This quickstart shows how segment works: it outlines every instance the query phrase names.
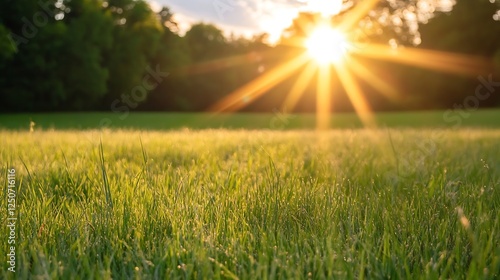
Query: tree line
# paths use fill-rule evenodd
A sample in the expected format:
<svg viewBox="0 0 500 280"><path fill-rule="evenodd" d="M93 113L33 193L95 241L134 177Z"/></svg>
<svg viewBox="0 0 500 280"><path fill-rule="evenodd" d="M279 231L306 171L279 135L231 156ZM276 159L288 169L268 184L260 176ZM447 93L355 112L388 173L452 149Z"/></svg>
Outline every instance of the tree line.
<svg viewBox="0 0 500 280"><path fill-rule="evenodd" d="M285 44L287 36L293 36L293 25L285 31L281 43L274 46L268 45L266 33L247 38L225 35L223 31L211 24L196 23L182 37L170 8L165 7L159 12L154 12L145 0L7 0L0 2L0 112L45 111L124 111L137 110L174 111L203 111L236 89L258 77L299 52L296 47ZM488 89L492 94L480 102L477 106L496 106L500 104L499 68L500 62L500 8L498 2L487 0L458 0L452 11L439 13L419 26L418 48L480 56L491 62L492 73L483 77L453 75L390 62L365 62L377 65L377 75L387 79L399 91L402 98L396 103L379 94L369 80L359 82L372 107L379 110L424 109L452 107L473 95L480 84L489 83ZM279 108L299 74L295 74L244 109L248 111L268 111ZM392 21L370 37L371 41L387 43L397 37L399 44L413 46L416 36L408 21L399 26ZM388 11L390 15L396 15L408 5L418 5L418 0L406 1L380 1L373 16L379 18ZM298 111L314 111L314 85L310 85L297 107ZM334 89L339 92L334 105L335 110L352 110L350 103L342 89Z"/></svg>

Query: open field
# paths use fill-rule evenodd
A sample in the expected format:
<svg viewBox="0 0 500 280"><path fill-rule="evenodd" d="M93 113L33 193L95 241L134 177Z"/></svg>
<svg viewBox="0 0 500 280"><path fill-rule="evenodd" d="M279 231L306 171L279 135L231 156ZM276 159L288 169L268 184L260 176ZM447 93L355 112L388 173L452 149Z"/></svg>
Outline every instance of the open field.
<svg viewBox="0 0 500 280"><path fill-rule="evenodd" d="M56 113L34 114L14 114L0 115L0 129L19 129L24 130L29 128L30 120L34 121L39 129L93 129L103 127L118 129L167 130L187 128L194 129L211 129L215 128L242 129L314 129L316 121L314 114L289 114L276 110L275 112L263 114L253 114L247 113L214 115L199 113L132 113L128 114L116 113ZM381 127L441 128L464 127L500 128L500 110L465 111L431 111L404 113L393 112L381 113L376 114L377 124ZM334 114L331 119L332 128L361 128L362 124L356 114L350 113Z"/></svg>
<svg viewBox="0 0 500 280"><path fill-rule="evenodd" d="M29 115L0 116L0 126L14 129L0 131L0 161L4 170L0 180L4 194L0 203L0 219L5 225L8 213L7 169L15 168L16 192L16 277L22 279L38 276L42 279L123 279L132 278L155 279L328 279L336 278L451 279L499 279L500 272L500 125L497 111L485 111L464 119L462 129L450 129L438 122L443 112L423 113L436 119L426 122L422 116L420 126L413 113L389 119L388 129L344 129L321 132L310 130L271 130L268 125L274 116L235 116L226 122L237 128L245 124L258 130L218 129L157 131L163 129L187 127L164 116L171 124L158 124L142 119L145 131L132 124L141 116L131 115L120 124L130 129L91 129L91 124L111 114L80 119L82 130L50 130L50 116L34 115L38 130L29 133ZM9 228L0 226L2 265L1 279L12 277L7 262ZM76 117L68 115L62 122L54 119L54 128L74 128ZM289 126L308 122L306 117L291 116ZM215 121L202 127L218 126Z"/></svg>

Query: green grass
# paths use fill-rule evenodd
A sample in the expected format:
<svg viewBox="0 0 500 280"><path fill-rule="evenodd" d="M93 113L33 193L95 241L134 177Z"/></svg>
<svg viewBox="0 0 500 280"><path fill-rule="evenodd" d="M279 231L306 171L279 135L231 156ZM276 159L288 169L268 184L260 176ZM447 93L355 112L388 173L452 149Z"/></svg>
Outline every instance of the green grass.
<svg viewBox="0 0 500 280"><path fill-rule="evenodd" d="M303 130L280 131L266 130L173 130L169 131L111 130L35 130L32 134L25 129L0 131L0 160L4 169L16 167L18 191L17 278L66 279L287 279L377 279L497 279L500 275L500 148L500 128L468 128L457 130L443 128L423 129L348 129L319 132ZM0 179L4 194L0 203L0 220L6 221L6 171ZM8 228L2 225L0 254L6 258ZM7 270L8 264L2 260L1 278L14 277Z"/></svg>
<svg viewBox="0 0 500 280"><path fill-rule="evenodd" d="M194 129L216 129L220 128L235 129L308 129L315 128L315 114L288 114L278 111L264 114L251 114L247 113L214 115L199 113L131 113L127 115L119 113L74 113L16 114L0 115L0 129L12 129L25 130L29 128L30 121L34 121L39 129L94 129L102 126L117 129L167 130L187 128ZM500 128L500 109L494 110L485 110L466 112L450 112L448 116L442 111L430 111L406 113L393 112L376 114L377 123L382 127L397 127L428 128L432 127L445 128L451 128L459 122L461 127ZM331 121L332 128L361 128L362 124L358 117L353 113L333 114Z"/></svg>

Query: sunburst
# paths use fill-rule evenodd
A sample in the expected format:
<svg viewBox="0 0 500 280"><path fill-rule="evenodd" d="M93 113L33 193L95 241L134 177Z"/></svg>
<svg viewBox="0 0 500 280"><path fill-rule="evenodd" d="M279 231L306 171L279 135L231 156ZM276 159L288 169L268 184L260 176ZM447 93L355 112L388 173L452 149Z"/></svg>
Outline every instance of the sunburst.
<svg viewBox="0 0 500 280"><path fill-rule="evenodd" d="M375 127L376 123L371 109L359 85L358 80L366 81L390 100L396 101L400 98L397 90L390 84L380 78L356 58L364 57L400 63L438 71L464 75L476 75L490 70L491 62L487 59L482 57L412 48L393 48L389 46L373 44L363 44L351 41L348 36L357 22L369 12L379 0L368 0L362 2L350 11L337 26L331 26L326 19L316 24L306 39L298 43L304 47L304 52L296 57L284 62L228 95L210 108L210 112L234 112L245 106L287 78L298 70L303 68L284 103L284 107L288 111L293 110L298 101L317 73L317 104L316 108L317 128L321 130L330 128L332 90L332 75L336 74L340 83L345 90L357 114L366 127Z"/></svg>
<svg viewBox="0 0 500 280"><path fill-rule="evenodd" d="M339 64L346 55L349 48L349 43L345 35L341 32L327 25L318 26L307 39L305 43L305 46L309 55L319 64Z"/></svg>

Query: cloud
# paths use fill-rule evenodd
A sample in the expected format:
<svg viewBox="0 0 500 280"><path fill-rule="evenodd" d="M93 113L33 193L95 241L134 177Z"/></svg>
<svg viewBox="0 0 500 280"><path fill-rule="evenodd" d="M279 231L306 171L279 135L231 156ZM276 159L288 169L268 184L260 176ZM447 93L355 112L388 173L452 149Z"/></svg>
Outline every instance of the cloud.
<svg viewBox="0 0 500 280"><path fill-rule="evenodd" d="M181 14L180 18L194 20L194 22L201 21L214 23L220 27L233 31L240 31L258 33L264 32L273 33L280 31L286 27L297 13L299 7L304 5L303 1L295 0L153 0L160 4L171 8L174 14Z"/></svg>
<svg viewBox="0 0 500 280"><path fill-rule="evenodd" d="M158 1L152 0L147 1L149 2L150 6L153 11L158 13L162 8L162 6Z"/></svg>
<svg viewBox="0 0 500 280"><path fill-rule="evenodd" d="M229 32L233 32L237 34L261 33L264 32L271 34L271 40L276 40L283 29L289 26L300 10L312 10L323 12L328 9L340 5L341 0L312 0L150 0L171 8L174 14L180 15L176 18L181 26L187 26L200 21L213 23Z"/></svg>
<svg viewBox="0 0 500 280"><path fill-rule="evenodd" d="M239 0L160 0L155 0L166 6L171 7L174 13L178 12L190 17L199 19L199 21L206 21L218 24L230 25L235 27L256 28L257 26L252 18L239 2Z"/></svg>

